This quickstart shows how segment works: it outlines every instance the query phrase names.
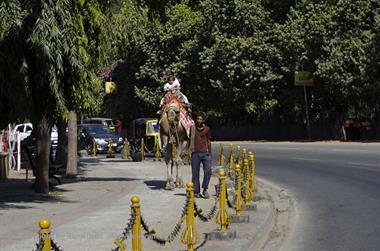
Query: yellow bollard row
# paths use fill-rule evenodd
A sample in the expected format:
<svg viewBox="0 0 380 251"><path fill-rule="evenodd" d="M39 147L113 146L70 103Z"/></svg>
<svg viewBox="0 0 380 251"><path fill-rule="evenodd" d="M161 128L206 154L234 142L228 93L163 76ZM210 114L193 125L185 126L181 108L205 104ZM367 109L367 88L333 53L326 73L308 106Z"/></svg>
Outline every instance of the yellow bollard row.
<svg viewBox="0 0 380 251"><path fill-rule="evenodd" d="M188 181L187 186L187 195L189 199L188 207L187 210L186 223L186 227L184 231L182 232L181 237L181 242L187 245L187 250L189 251L193 251L194 249L194 244L198 243L199 241L199 235L197 231L196 230L194 223L194 194L193 183Z"/></svg>

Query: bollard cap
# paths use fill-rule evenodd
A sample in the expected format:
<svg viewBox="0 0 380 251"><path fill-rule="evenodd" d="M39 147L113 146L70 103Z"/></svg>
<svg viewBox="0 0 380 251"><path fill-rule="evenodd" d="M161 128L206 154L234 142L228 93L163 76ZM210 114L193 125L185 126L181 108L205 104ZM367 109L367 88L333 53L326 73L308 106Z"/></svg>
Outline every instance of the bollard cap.
<svg viewBox="0 0 380 251"><path fill-rule="evenodd" d="M240 165L238 164L236 164L235 167L236 170L240 170Z"/></svg>
<svg viewBox="0 0 380 251"><path fill-rule="evenodd" d="M251 151L249 151L249 155L252 155L254 153Z"/></svg>
<svg viewBox="0 0 380 251"><path fill-rule="evenodd" d="M240 144L239 146L237 146L238 149L242 149L241 148Z"/></svg>
<svg viewBox="0 0 380 251"><path fill-rule="evenodd" d="M219 172L219 176L223 177L224 175L225 177L225 171L222 169L220 169Z"/></svg>
<svg viewBox="0 0 380 251"><path fill-rule="evenodd" d="M245 148L243 148L243 153L246 153L247 149Z"/></svg>
<svg viewBox="0 0 380 251"><path fill-rule="evenodd" d="M134 195L131 199L131 202L134 204L138 204L140 201L139 197L135 196Z"/></svg>
<svg viewBox="0 0 380 251"><path fill-rule="evenodd" d="M248 159L244 159L244 164L248 164Z"/></svg>
<svg viewBox="0 0 380 251"><path fill-rule="evenodd" d="M231 142L230 147L232 148L234 146Z"/></svg>
<svg viewBox="0 0 380 251"><path fill-rule="evenodd" d="M51 224L49 220L47 219L42 219L39 221L39 225L41 229L49 229Z"/></svg>
<svg viewBox="0 0 380 251"><path fill-rule="evenodd" d="M187 188L193 188L193 183L191 182L189 182L186 184Z"/></svg>

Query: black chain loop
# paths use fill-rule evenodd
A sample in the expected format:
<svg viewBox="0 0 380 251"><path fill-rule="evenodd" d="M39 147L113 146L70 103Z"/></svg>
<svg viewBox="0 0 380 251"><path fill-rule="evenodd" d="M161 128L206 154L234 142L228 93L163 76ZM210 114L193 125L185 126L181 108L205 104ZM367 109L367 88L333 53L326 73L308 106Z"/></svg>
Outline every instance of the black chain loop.
<svg viewBox="0 0 380 251"><path fill-rule="evenodd" d="M36 247L35 251L42 251L42 249L44 245L44 241L40 239L38 243L36 243Z"/></svg>
<svg viewBox="0 0 380 251"><path fill-rule="evenodd" d="M141 216L141 224L145 232L144 234L145 238L150 239L161 245L166 245L164 244L171 243L177 237L180 232L183 223L186 218L186 215L189 202L190 201L188 197L186 197L186 199L180 218L175 225L174 228L167 238L165 239L157 236L155 230L149 227L149 226L146 222L143 216Z"/></svg>
<svg viewBox="0 0 380 251"><path fill-rule="evenodd" d="M51 246L53 251L63 251L63 249L62 249L55 243L53 239L51 239Z"/></svg>
<svg viewBox="0 0 380 251"><path fill-rule="evenodd" d="M131 211L134 213L131 213L129 221L128 221L127 225L123 231L121 239L123 240L123 241L127 239L131 230L133 225L135 224L136 216L134 212L135 211ZM119 247L114 248L116 249L112 249L112 251L119 251Z"/></svg>
<svg viewBox="0 0 380 251"><path fill-rule="evenodd" d="M201 214L203 210L199 208L195 202L194 203L195 217L197 217L198 216L201 221L206 222L210 220L214 217L217 210L217 206L219 201L220 192L221 188L221 184L219 183L216 188L216 192L214 205L211 207L210 212L205 215Z"/></svg>
<svg viewBox="0 0 380 251"><path fill-rule="evenodd" d="M51 250L56 251L63 251L63 249L58 246L54 241L55 240L51 239ZM34 251L42 251L42 250L44 246L44 241L42 240L40 240L39 243L36 243L36 250Z"/></svg>

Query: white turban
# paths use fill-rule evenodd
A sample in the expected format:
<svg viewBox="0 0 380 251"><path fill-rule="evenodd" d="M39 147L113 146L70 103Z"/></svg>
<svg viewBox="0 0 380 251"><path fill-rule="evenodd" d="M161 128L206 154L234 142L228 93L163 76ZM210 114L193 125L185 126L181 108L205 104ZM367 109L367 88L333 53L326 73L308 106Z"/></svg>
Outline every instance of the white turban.
<svg viewBox="0 0 380 251"><path fill-rule="evenodd" d="M164 86L164 88L163 88L165 92L169 91L171 89L171 85L168 83L167 82Z"/></svg>
<svg viewBox="0 0 380 251"><path fill-rule="evenodd" d="M178 79L175 79L172 85L171 84L172 90L174 89L175 90L181 89L179 88L181 87L179 82Z"/></svg>

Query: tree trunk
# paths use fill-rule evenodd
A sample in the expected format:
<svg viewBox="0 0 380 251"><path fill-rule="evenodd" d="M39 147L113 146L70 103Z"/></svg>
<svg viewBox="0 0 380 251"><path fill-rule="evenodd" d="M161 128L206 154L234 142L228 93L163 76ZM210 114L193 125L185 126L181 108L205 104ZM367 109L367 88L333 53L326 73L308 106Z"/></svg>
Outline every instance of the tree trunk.
<svg viewBox="0 0 380 251"><path fill-rule="evenodd" d="M36 131L37 135L37 153L36 166L37 170L36 177L36 184L35 188L36 192L41 193L45 193L45 194L49 193L49 157L51 144L50 137L50 127L48 122L46 118L44 117L37 126Z"/></svg>
<svg viewBox="0 0 380 251"><path fill-rule="evenodd" d="M56 164L61 164L65 166L67 165L67 139L66 128L67 124L63 119L59 119L57 122L58 142L58 144L56 154L56 161L55 159Z"/></svg>
<svg viewBox="0 0 380 251"><path fill-rule="evenodd" d="M69 113L68 128L68 143L67 160L67 164L66 175L70 176L78 174L77 173L77 116L75 111L70 111Z"/></svg>

